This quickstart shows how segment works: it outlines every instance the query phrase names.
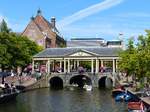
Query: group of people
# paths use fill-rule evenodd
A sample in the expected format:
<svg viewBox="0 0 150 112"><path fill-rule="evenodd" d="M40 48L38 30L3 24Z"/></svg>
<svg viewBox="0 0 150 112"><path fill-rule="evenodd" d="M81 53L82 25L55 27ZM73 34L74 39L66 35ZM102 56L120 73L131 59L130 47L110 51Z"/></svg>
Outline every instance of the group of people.
<svg viewBox="0 0 150 112"><path fill-rule="evenodd" d="M3 83L5 84L0 84L0 86L2 89L4 94L9 94L15 92L16 92L16 88L14 84L12 82L10 86L8 83Z"/></svg>

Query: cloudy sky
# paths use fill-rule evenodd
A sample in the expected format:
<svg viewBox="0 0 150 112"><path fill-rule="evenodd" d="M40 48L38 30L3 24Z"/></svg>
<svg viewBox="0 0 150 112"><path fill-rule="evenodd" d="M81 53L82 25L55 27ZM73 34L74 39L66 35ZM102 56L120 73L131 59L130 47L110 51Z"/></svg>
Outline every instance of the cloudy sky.
<svg viewBox="0 0 150 112"><path fill-rule="evenodd" d="M42 10L42 14L48 21L52 17L56 17L57 21L57 26L59 30L64 37L64 38L68 40L71 38L76 37L82 38L86 37L89 38L93 37L99 38L97 37L103 38L106 40L118 39L120 33L123 34L122 38L137 37L137 35L144 34L145 34L144 30L146 29L150 29L150 0L10 0L3 0L0 4L0 22L3 17L6 20L9 26L13 31L18 32L22 32L25 28L29 22L31 16L36 16L36 13L39 8Z"/></svg>

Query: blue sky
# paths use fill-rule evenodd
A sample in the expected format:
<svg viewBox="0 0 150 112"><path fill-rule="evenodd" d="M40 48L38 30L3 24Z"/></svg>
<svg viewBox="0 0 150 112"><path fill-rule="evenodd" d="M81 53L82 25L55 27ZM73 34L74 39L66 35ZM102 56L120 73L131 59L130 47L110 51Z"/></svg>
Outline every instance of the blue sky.
<svg viewBox="0 0 150 112"><path fill-rule="evenodd" d="M119 32L123 34L122 38L126 39L133 36L133 37L137 38L137 36L141 34L145 34L144 30L146 29L150 29L150 10L149 3L150 5L150 0L23 0L3 0L0 4L0 21L3 17L7 21L10 28L14 31L18 32L22 32L30 21L30 17L36 15L36 11L40 8L42 11L43 16L48 20L52 17L56 17L57 21L57 24L58 28L65 39L69 39L73 37L100 37L105 39L106 40L118 39Z"/></svg>

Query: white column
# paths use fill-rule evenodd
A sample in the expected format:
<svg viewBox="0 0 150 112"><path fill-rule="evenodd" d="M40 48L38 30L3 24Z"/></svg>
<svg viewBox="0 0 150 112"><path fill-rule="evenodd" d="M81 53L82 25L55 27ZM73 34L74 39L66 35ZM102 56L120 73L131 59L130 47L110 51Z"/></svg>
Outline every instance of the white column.
<svg viewBox="0 0 150 112"><path fill-rule="evenodd" d="M32 62L32 75L34 72L34 59Z"/></svg>
<svg viewBox="0 0 150 112"><path fill-rule="evenodd" d="M118 71L118 61L116 59L116 71Z"/></svg>
<svg viewBox="0 0 150 112"><path fill-rule="evenodd" d="M70 60L68 58L68 73L70 73Z"/></svg>
<svg viewBox="0 0 150 112"><path fill-rule="evenodd" d="M54 72L55 70L55 60L53 60L52 64L52 68Z"/></svg>
<svg viewBox="0 0 150 112"><path fill-rule="evenodd" d="M99 61L100 60L96 59L96 71L94 72L98 73L99 71Z"/></svg>
<svg viewBox="0 0 150 112"><path fill-rule="evenodd" d="M62 61L60 61L60 67L59 65L60 69L60 72L62 72Z"/></svg>
<svg viewBox="0 0 150 112"><path fill-rule="evenodd" d="M113 87L115 87L116 80L115 71L115 59L113 59L113 76L114 78Z"/></svg>
<svg viewBox="0 0 150 112"><path fill-rule="evenodd" d="M73 64L74 67L72 68L76 69L76 61L74 59Z"/></svg>
<svg viewBox="0 0 150 112"><path fill-rule="evenodd" d="M113 73L115 73L115 59L113 59Z"/></svg>
<svg viewBox="0 0 150 112"><path fill-rule="evenodd" d="M50 60L48 58L47 65L47 72L49 75L50 71Z"/></svg>
<svg viewBox="0 0 150 112"><path fill-rule="evenodd" d="M64 58L64 73L66 73L66 60Z"/></svg>
<svg viewBox="0 0 150 112"><path fill-rule="evenodd" d="M79 66L79 60L77 60L77 69Z"/></svg>
<svg viewBox="0 0 150 112"><path fill-rule="evenodd" d="M101 67L104 67L103 62L103 60L101 60Z"/></svg>
<svg viewBox="0 0 150 112"><path fill-rule="evenodd" d="M92 58L91 60L91 73L95 72L94 71L93 60Z"/></svg>

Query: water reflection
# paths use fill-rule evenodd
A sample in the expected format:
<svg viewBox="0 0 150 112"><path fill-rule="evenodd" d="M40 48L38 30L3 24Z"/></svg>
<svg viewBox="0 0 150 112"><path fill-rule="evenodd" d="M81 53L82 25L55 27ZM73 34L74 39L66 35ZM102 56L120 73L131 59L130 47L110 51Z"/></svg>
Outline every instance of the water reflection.
<svg viewBox="0 0 150 112"><path fill-rule="evenodd" d="M106 90L99 90L95 88L93 91L88 92L80 89L76 89L73 91L65 90L67 89L62 90L58 90L42 89L28 92L20 94L17 98L17 101L15 102L9 103L4 105L0 105L0 112L126 112L126 104L124 103L115 103L110 94L110 91Z"/></svg>

